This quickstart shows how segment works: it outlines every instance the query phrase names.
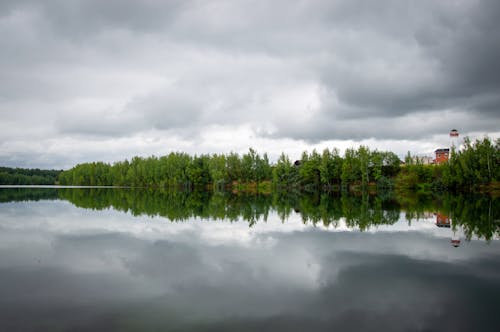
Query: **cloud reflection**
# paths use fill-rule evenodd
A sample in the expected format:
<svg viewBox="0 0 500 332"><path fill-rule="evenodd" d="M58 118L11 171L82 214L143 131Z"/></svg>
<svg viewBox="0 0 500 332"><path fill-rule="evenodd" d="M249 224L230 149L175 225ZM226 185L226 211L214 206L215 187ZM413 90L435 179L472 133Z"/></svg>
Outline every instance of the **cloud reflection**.
<svg viewBox="0 0 500 332"><path fill-rule="evenodd" d="M79 209L65 201L2 204L0 210L0 328L28 330L53 328L93 330L106 328L112 330L175 329L182 330L285 330L290 331L313 330L421 330L426 328L457 331L480 327L482 331L491 328L500 296L500 260L498 240L488 244L473 240L458 250L438 236L426 230L397 232L334 232L321 227L308 226L293 218L284 224L274 215L270 215L267 223L258 223L251 229L246 222L202 221L195 219L181 223L172 223L160 218L136 217L112 210L96 211Z"/></svg>

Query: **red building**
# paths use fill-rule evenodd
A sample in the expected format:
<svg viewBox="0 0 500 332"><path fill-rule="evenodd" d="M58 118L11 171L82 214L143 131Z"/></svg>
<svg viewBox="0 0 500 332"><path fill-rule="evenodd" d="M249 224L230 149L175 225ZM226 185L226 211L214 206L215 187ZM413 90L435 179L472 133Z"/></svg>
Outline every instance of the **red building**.
<svg viewBox="0 0 500 332"><path fill-rule="evenodd" d="M446 148L441 148L443 149L439 149L435 150L435 158L434 162L437 164L441 164L447 162L449 158L449 155L450 149Z"/></svg>

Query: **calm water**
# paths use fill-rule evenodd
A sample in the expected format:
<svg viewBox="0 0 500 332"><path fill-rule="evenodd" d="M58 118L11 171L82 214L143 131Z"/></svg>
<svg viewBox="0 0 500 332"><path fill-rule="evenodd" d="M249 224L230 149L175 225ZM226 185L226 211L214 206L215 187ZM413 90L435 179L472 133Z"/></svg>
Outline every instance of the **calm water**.
<svg viewBox="0 0 500 332"><path fill-rule="evenodd" d="M144 191L101 189L2 189L0 195L0 331L111 330L214 331L497 331L500 321L500 216L499 200L486 197L374 197L296 196L290 195L256 196L167 193Z"/></svg>

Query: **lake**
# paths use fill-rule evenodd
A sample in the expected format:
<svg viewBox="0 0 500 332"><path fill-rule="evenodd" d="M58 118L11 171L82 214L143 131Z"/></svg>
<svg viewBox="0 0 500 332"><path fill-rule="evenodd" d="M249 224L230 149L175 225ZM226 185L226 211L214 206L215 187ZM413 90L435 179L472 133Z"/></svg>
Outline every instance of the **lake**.
<svg viewBox="0 0 500 332"><path fill-rule="evenodd" d="M284 193L267 196L200 192L191 193L105 188L0 188L0 331L119 330L124 331L497 331L500 320L500 199L487 196L459 196L455 195L395 197L391 195L304 195Z"/></svg>

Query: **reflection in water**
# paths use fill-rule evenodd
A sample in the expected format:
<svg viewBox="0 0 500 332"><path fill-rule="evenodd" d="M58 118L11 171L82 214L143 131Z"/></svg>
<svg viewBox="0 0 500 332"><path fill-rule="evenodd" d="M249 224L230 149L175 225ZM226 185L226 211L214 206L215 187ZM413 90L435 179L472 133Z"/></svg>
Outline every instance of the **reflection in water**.
<svg viewBox="0 0 500 332"><path fill-rule="evenodd" d="M435 213L436 219L436 226L442 228L450 228L451 226L451 218L447 215L444 214L440 212L436 212L438 213ZM453 228L453 234L451 240L451 245L454 247L459 247L460 245L460 238L459 233L457 228L461 228L459 226Z"/></svg>
<svg viewBox="0 0 500 332"><path fill-rule="evenodd" d="M281 193L270 195L236 195L229 193L194 192L190 193L178 191L144 190L102 188L72 189L66 188L52 189L36 189L12 188L0 190L0 202L47 199L59 199L66 200L78 207L96 210L112 208L119 211L128 212L135 216L147 215L165 217L172 221L183 221L195 218L235 221L242 219L248 221L250 227L260 220L266 222L271 211L275 211L283 223L293 214L298 213L304 224L309 224L337 227L341 224L364 231L379 225L391 225L398 221L403 210L409 223L434 216L436 226L443 228L450 228L456 237L457 229L462 230L468 240L474 236L488 240L500 236L500 199L484 195L475 196L445 195L437 197L427 196L403 197L359 195L360 196L319 194L315 195L296 195Z"/></svg>
<svg viewBox="0 0 500 332"><path fill-rule="evenodd" d="M440 227L450 228L451 224L451 222L449 216L439 212L437 212L436 215L436 224L439 228Z"/></svg>
<svg viewBox="0 0 500 332"><path fill-rule="evenodd" d="M68 189L31 192L1 189L0 195L0 250L0 331L62 330L154 331L163 330L188 331L412 331L432 330L453 331L497 331L497 313L500 303L500 241L494 241L498 236L498 200L487 197L464 198L458 197L418 198L303 196L278 195L270 196L242 196L200 193L194 194L102 189ZM459 235L461 227L467 240L458 250L450 246L449 238L455 230ZM450 228L436 227L438 214L449 217Z"/></svg>

